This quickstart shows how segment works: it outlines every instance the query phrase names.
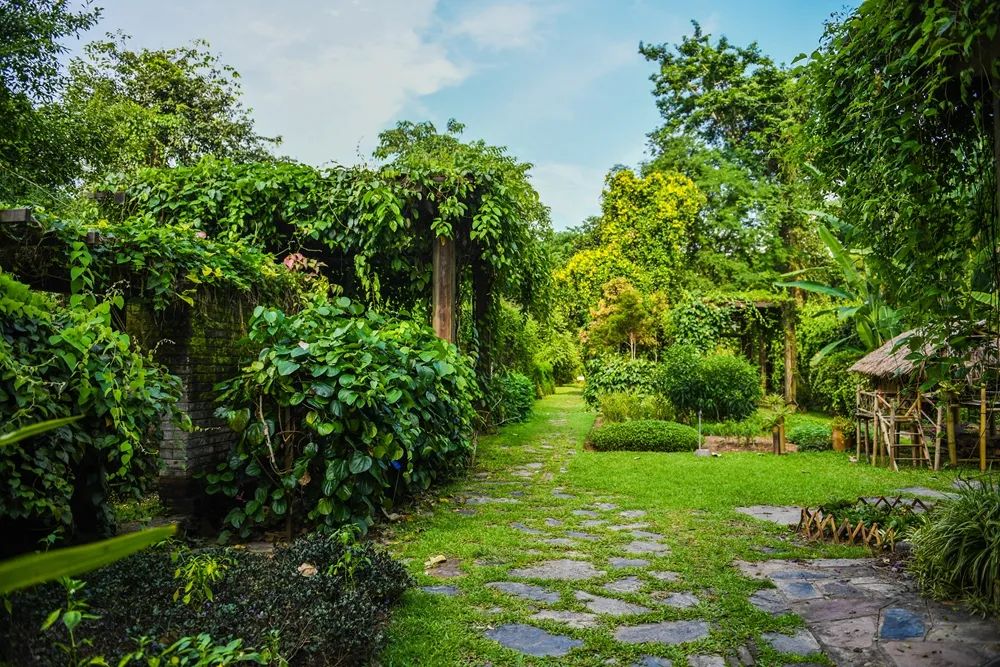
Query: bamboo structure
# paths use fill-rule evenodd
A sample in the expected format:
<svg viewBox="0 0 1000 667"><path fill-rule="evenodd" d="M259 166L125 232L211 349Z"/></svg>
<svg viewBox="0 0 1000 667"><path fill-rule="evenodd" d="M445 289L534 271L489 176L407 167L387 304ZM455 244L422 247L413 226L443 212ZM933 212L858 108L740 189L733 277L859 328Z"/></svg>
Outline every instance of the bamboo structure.
<svg viewBox="0 0 1000 667"><path fill-rule="evenodd" d="M903 464L940 469L942 441L947 443L949 465L974 464L984 473L993 463L1000 462L1000 438L997 434L997 418L1000 413L1000 391L990 390L985 383L947 392L923 392L919 389L923 371L912 362L902 334L858 361L850 370L868 377L873 387L870 391L857 389L855 417L858 460L863 456L876 466L881 462L896 471Z"/></svg>

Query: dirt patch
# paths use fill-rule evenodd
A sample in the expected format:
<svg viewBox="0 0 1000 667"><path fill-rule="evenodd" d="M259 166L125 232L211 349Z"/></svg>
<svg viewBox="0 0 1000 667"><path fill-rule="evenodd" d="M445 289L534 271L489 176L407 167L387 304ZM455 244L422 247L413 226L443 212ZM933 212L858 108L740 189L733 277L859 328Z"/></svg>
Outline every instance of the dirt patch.
<svg viewBox="0 0 1000 667"><path fill-rule="evenodd" d="M744 440L740 440L726 436L705 436L704 441L708 448L713 452L745 452L772 453L773 447L773 440L769 437L761 436L753 439L752 444L748 443ZM791 443L786 443L786 452L797 452L797 446Z"/></svg>

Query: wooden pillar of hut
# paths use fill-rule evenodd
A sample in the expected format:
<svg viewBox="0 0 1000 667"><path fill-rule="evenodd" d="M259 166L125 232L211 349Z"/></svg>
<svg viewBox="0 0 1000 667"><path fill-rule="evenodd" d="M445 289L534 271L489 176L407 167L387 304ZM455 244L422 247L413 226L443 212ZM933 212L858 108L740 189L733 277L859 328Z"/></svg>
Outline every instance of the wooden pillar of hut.
<svg viewBox="0 0 1000 667"><path fill-rule="evenodd" d="M457 289L456 274L456 245L453 239L442 236L437 238L433 245L433 265L432 326L437 336L452 343L456 342L456 297Z"/></svg>
<svg viewBox="0 0 1000 667"><path fill-rule="evenodd" d="M946 413L946 426L949 460L951 466L957 466L957 414L958 410L956 405L952 401L950 394L947 398Z"/></svg>
<svg viewBox="0 0 1000 667"><path fill-rule="evenodd" d="M796 404L796 353L795 308L794 302L786 305L783 311L784 345L784 397L786 402L790 404Z"/></svg>
<svg viewBox="0 0 1000 667"><path fill-rule="evenodd" d="M940 469L941 449L941 440L942 422L944 410L939 404L936 409L935 432L935 439L934 437L935 448L933 468L936 471Z"/></svg>
<svg viewBox="0 0 1000 667"><path fill-rule="evenodd" d="M981 472L985 472L987 467L987 441L988 437L987 418L987 390L984 384L980 389L980 410L979 433L979 450L980 468Z"/></svg>

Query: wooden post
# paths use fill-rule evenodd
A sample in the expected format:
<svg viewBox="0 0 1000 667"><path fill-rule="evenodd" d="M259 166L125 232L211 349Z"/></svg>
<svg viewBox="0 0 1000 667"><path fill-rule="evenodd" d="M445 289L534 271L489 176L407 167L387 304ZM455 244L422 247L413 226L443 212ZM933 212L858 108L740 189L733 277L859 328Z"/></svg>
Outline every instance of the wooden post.
<svg viewBox="0 0 1000 667"><path fill-rule="evenodd" d="M15 209L0 209L0 223L6 224L27 223L32 221L32 209L28 208L19 208Z"/></svg>
<svg viewBox="0 0 1000 667"><path fill-rule="evenodd" d="M951 396L947 397L948 402L946 406L946 426L950 466L957 466L957 460L956 407L951 400Z"/></svg>
<svg viewBox="0 0 1000 667"><path fill-rule="evenodd" d="M456 342L456 329L455 307L457 286L456 281L456 245L454 240L442 236L437 238L433 245L433 299L432 326L437 336L452 343Z"/></svg>
<svg viewBox="0 0 1000 667"><path fill-rule="evenodd" d="M984 384L980 390L980 417L979 448L980 468L981 472L985 472L987 467L987 390Z"/></svg>
<svg viewBox="0 0 1000 667"><path fill-rule="evenodd" d="M767 395L767 359L766 338L761 327L757 326L758 344L758 364L760 371L760 379L762 395Z"/></svg>
<svg viewBox="0 0 1000 667"><path fill-rule="evenodd" d="M856 399L855 422L856 450L856 459L860 460L861 444L861 390L859 385L856 389Z"/></svg>
<svg viewBox="0 0 1000 667"><path fill-rule="evenodd" d="M940 467L941 449L941 432L943 413L943 408L938 404L936 413L935 430L935 449L933 470L937 471Z"/></svg>
<svg viewBox="0 0 1000 667"><path fill-rule="evenodd" d="M794 302L785 306L784 314L784 396L786 403L796 404L796 382L795 377L796 367L795 312Z"/></svg>

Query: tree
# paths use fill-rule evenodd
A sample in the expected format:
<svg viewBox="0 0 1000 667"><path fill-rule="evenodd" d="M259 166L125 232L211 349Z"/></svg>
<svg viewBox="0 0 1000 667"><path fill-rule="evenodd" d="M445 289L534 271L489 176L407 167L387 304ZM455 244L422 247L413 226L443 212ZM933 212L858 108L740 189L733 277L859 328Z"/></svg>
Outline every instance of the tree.
<svg viewBox="0 0 1000 667"><path fill-rule="evenodd" d="M602 298L595 309L591 311L590 323L586 329L583 338L588 345L594 348L603 348L615 350L626 347L632 359L636 358L638 350L642 347L655 349L658 343L656 333L661 313L665 306L665 299L659 294L648 296L644 295L626 280L622 278L614 278L604 285Z"/></svg>
<svg viewBox="0 0 1000 667"><path fill-rule="evenodd" d="M71 113L86 118L91 126L100 128L100 141L90 159L92 172L129 171L139 167L191 165L207 154L246 163L271 159L271 150L280 143L280 137L266 137L257 133L250 112L243 104L238 72L211 53L207 41L195 41L189 46L158 50L129 51L124 37L120 42L108 41L96 42L85 47L85 58L74 59L69 66L70 79L62 105Z"/></svg>
<svg viewBox="0 0 1000 667"><path fill-rule="evenodd" d="M803 213L818 198L804 168L812 146L801 129L806 117L805 91L795 71L776 64L753 43L745 47L734 46L724 36L715 42L694 22L694 32L675 45L640 45L640 51L647 59L658 63L660 69L651 78L664 125L650 135L652 145L662 153L675 152L678 138L686 136L719 153L729 164L743 169L754 184L753 191L765 223L781 241L781 247L773 256L781 269L789 270L808 265L813 236L807 229L808 220ZM742 221L756 224L752 205Z"/></svg>
<svg viewBox="0 0 1000 667"><path fill-rule="evenodd" d="M59 0L11 0L0 5L0 201L12 203L26 198L49 199L51 191L67 184L79 173L79 158L86 150L88 133L78 131L73 117L59 113L45 104L61 89L62 73L58 58L67 49L61 41L95 25L100 11L87 6L77 11L71 10L66 2Z"/></svg>
<svg viewBox="0 0 1000 667"><path fill-rule="evenodd" d="M893 2L889 0L867 0L857 9L829 25L821 47L814 55L808 72L816 108L812 133L822 139L820 157L842 202L842 217L853 224L864 244L873 247L869 260L888 294L908 320L949 339L950 348L957 350L971 341L968 335L985 318L998 330L997 290L1000 285L1000 177L1000 4L995 0Z"/></svg>

